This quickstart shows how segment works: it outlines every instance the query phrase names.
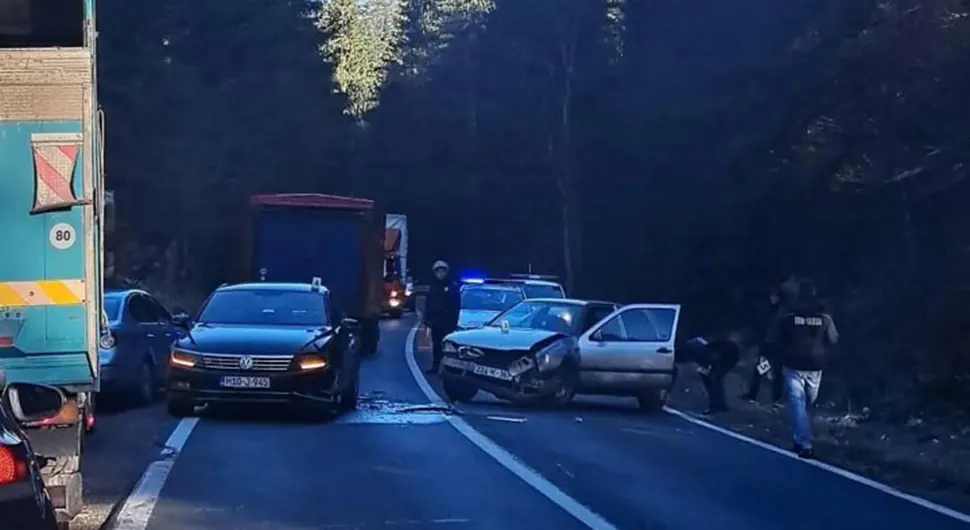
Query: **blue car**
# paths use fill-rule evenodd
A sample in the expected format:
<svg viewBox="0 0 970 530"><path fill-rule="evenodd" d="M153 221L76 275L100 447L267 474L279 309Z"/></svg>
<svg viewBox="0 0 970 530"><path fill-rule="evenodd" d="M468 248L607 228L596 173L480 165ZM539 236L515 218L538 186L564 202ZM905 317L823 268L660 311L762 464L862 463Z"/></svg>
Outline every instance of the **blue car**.
<svg viewBox="0 0 970 530"><path fill-rule="evenodd" d="M172 346L182 333L173 323L172 316L159 301L146 292L139 290L106 291L104 298L104 308L111 333L102 339L99 353L103 392L130 394L139 405L154 402L164 377L166 365Z"/></svg>

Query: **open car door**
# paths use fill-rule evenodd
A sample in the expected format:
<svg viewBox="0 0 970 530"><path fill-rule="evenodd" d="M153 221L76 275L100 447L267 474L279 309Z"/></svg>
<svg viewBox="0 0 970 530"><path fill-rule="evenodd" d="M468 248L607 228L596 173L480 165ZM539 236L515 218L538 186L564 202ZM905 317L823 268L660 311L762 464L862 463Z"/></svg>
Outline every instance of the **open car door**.
<svg viewBox="0 0 970 530"><path fill-rule="evenodd" d="M681 306L676 304L634 304L623 306L601 320L580 336L581 371L645 374L654 373L672 373L674 365L674 348Z"/></svg>

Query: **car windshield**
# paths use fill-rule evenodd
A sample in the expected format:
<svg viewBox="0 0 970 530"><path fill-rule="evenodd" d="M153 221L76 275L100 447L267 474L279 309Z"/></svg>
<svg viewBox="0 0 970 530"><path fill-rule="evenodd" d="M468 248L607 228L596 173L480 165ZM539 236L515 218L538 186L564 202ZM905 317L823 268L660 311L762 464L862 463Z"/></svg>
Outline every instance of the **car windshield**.
<svg viewBox="0 0 970 530"><path fill-rule="evenodd" d="M239 324L319 327L329 325L329 316L326 312L324 298L320 293L276 290L252 289L254 290L228 290L215 292L202 310L198 319L198 323L217 324Z"/></svg>
<svg viewBox="0 0 970 530"><path fill-rule="evenodd" d="M503 311L522 301L524 297L520 291L511 289L503 289L491 287L477 286L468 285L462 288L460 305L461 309L474 310L499 311Z"/></svg>
<svg viewBox="0 0 970 530"><path fill-rule="evenodd" d="M509 328L528 329L538 329L574 335L578 332L581 319L582 307L578 305L565 303L532 301L526 300L509 309L492 320L488 325L493 327L501 326L503 321L508 322Z"/></svg>
<svg viewBox="0 0 970 530"><path fill-rule="evenodd" d="M122 297L118 296L106 296L104 299L104 310L108 320L117 320L119 315L122 303Z"/></svg>
<svg viewBox="0 0 970 530"><path fill-rule="evenodd" d="M560 285L534 284L526 284L523 286L527 298L564 298L564 293Z"/></svg>

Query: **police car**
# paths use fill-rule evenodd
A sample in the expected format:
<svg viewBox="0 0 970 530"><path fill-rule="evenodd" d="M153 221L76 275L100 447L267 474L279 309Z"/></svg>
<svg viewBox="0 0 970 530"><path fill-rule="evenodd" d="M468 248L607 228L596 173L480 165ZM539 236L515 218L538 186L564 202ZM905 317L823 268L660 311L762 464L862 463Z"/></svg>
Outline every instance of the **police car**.
<svg viewBox="0 0 970 530"><path fill-rule="evenodd" d="M563 287L557 280L556 276L532 274L511 274L509 278L501 279L490 279L485 281L496 284L515 285L521 286L527 299L544 298L565 298L565 293Z"/></svg>
<svg viewBox="0 0 970 530"><path fill-rule="evenodd" d="M505 284L477 278L467 278L462 280L462 284L460 288L460 298L459 329L473 329L482 327L493 318L504 311L525 299L526 295L522 287L516 284Z"/></svg>

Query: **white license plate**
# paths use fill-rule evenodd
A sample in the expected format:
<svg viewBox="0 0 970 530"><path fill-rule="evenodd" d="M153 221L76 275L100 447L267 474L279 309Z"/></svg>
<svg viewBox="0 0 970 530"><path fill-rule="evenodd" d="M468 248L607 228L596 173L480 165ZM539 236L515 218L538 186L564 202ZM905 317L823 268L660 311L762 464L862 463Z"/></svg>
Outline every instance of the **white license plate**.
<svg viewBox="0 0 970 530"><path fill-rule="evenodd" d="M477 375L481 375L498 379L509 381L513 380L513 375L508 371L480 365L475 363L450 358L446 358L442 360L445 365L469 371Z"/></svg>
<svg viewBox="0 0 970 530"><path fill-rule="evenodd" d="M270 388L270 377L229 376L221 377L220 383L221 387L251 389L266 389Z"/></svg>

